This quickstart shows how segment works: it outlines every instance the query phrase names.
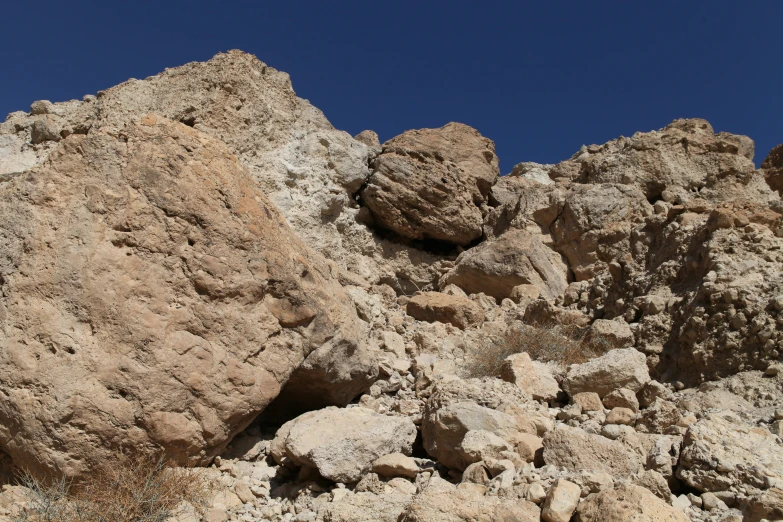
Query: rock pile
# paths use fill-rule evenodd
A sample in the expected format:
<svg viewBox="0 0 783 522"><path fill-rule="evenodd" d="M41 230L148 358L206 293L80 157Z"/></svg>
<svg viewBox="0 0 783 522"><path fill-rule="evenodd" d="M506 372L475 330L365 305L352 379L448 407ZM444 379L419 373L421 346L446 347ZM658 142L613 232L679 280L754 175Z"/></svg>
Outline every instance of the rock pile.
<svg viewBox="0 0 783 522"><path fill-rule="evenodd" d="M755 521L783 519L783 211L780 196L780 146L756 170L750 138L715 131L704 119L678 120L663 129L586 147L559 165L520 164L501 178L493 142L463 124L409 131L382 144L372 130L353 137L334 129L319 110L294 95L288 76L237 50L69 102L39 101L0 124L0 478L0 521L29 506L29 491L12 483L21 467L40 477L84 478L98 465L115 462L120 453L142 456L162 453L179 462L195 462L218 487L212 504L203 514L186 505L177 522L278 521L295 522L412 521Z"/></svg>

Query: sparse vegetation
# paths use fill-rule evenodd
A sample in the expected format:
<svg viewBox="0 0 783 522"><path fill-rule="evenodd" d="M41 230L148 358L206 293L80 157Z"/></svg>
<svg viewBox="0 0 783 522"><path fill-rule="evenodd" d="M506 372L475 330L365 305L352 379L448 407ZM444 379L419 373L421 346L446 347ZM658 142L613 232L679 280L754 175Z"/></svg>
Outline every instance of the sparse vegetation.
<svg viewBox="0 0 783 522"><path fill-rule="evenodd" d="M31 500L25 510L16 516L13 522L163 522L178 514L186 502L198 509L207 507L213 492L212 486L204 474L195 468L176 468L169 465L164 460L148 459L133 460L125 456L120 459L120 463L100 468L84 483L76 485L63 478L55 481L43 482L26 473L20 482L30 490Z"/></svg>
<svg viewBox="0 0 783 522"><path fill-rule="evenodd" d="M534 327L525 324L519 328L510 328L500 337L488 338L486 342L475 346L466 354L465 369L467 377L498 377L504 360L512 354L527 352L533 360L557 363L564 366L576 363L581 363L605 353L607 348L595 342L586 340L586 331L574 325L550 324Z"/></svg>

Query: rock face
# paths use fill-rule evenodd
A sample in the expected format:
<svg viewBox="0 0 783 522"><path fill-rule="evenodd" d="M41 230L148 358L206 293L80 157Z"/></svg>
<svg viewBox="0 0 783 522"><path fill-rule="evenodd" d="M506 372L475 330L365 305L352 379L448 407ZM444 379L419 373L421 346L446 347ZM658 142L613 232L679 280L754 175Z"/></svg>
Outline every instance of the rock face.
<svg viewBox="0 0 783 522"><path fill-rule="evenodd" d="M341 409L330 407L305 414L287 423L279 430L273 443L273 454L278 462L288 459L296 465L314 468L324 477L337 482L349 483L358 481L372 466L379 457L396 453L410 454L416 435L416 428L410 420L404 417L383 416L363 408Z"/></svg>
<svg viewBox="0 0 783 522"><path fill-rule="evenodd" d="M765 428L749 426L736 416L729 413L718 413L706 417L692 425L685 436L677 475L689 485L701 491L709 492L724 491L741 486L763 490L783 483L783 448L776 438Z"/></svg>
<svg viewBox="0 0 783 522"><path fill-rule="evenodd" d="M378 225L409 239L434 239L464 246L481 237L487 196L499 173L494 143L466 125L451 123L438 129L411 130L390 140L383 145L383 151L374 161L372 174L360 194L363 202L371 211Z"/></svg>
<svg viewBox="0 0 783 522"><path fill-rule="evenodd" d="M76 477L121 451L145 454L162 447L172 458L205 461L215 455L275 397L286 380L311 351L325 345L361 343L362 330L351 305L323 259L306 248L224 145L189 127L151 115L126 126L119 136L101 132L66 138L41 168L15 177L0 186L3 242L7 247L0 262L2 325L0 332L0 449L35 473L57 472Z"/></svg>
<svg viewBox="0 0 783 522"><path fill-rule="evenodd" d="M422 321L448 323L462 329L479 324L484 320L484 312L476 303L464 297L445 294L437 292L426 292L413 297L407 305L406 312L412 317Z"/></svg>
<svg viewBox="0 0 783 522"><path fill-rule="evenodd" d="M559 254L543 244L540 238L532 233L520 230L512 230L492 241L486 242L461 254L457 260L456 267L441 279L441 285L455 284L469 294L482 292L499 300L510 297L514 288L520 285L533 285L539 290L539 294L548 299L553 299L562 295L567 285L567 267Z"/></svg>
<svg viewBox="0 0 783 522"><path fill-rule="evenodd" d="M627 485L589 496L579 503L576 519L577 522L688 522L688 517L681 511L668 505L645 488L633 485Z"/></svg>

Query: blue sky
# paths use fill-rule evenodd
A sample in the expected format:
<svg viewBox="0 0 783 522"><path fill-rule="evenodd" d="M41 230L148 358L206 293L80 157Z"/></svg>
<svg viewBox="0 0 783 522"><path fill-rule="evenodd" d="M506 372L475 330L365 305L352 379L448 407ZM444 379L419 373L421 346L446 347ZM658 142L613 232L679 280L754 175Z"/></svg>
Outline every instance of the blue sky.
<svg viewBox="0 0 783 522"><path fill-rule="evenodd" d="M519 161L556 162L567 158L581 146L664 126L677 117L704 117L718 130L750 135L756 142L757 165L774 145L783 142L783 32L783 1L536 2L418 1L379 2L344 0L331 2L203 1L167 1L99 2L42 0L34 2L6 2L0 9L3 21L0 33L0 113L27 109L34 99L66 100L104 89L132 77L142 78L187 62L207 60L217 52L237 48L253 53L270 66L290 73L296 92L322 109L335 126L354 134L368 127L377 131L383 141L407 129L440 126L452 120L468 123L496 142L503 174Z"/></svg>

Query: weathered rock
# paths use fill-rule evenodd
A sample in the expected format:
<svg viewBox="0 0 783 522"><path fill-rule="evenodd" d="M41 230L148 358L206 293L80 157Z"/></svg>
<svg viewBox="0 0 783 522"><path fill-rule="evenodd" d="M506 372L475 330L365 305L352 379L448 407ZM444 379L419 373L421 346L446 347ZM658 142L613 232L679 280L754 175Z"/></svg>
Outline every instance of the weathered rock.
<svg viewBox="0 0 783 522"><path fill-rule="evenodd" d="M395 453L410 454L417 431L415 426L408 418L381 415L360 407L343 409L329 407L324 409L307 413L285 424L278 432L273 443L273 455L277 461L282 463L286 457L297 465L316 468L323 477L342 483L356 482L365 473L369 471L378 458Z"/></svg>
<svg viewBox="0 0 783 522"><path fill-rule="evenodd" d="M634 484L643 487L651 492L668 504L672 503L671 499L672 495L669 484L664 476L656 471L652 470L645 470L632 477L631 479Z"/></svg>
<svg viewBox="0 0 783 522"><path fill-rule="evenodd" d="M567 480L561 479L557 479L548 492L541 511L541 519L546 522L569 522L580 500L581 494L581 488L577 485Z"/></svg>
<svg viewBox="0 0 783 522"><path fill-rule="evenodd" d="M495 298L499 301L512 295L513 289L520 285L533 285L545 299L553 299L562 295L567 285L567 268L561 256L543 243L541 236L522 230L512 230L495 239L483 243L477 247L465 251L458 257L455 268L442 277L441 286L453 283L470 294L482 292Z"/></svg>
<svg viewBox="0 0 783 522"><path fill-rule="evenodd" d="M488 193L498 176L498 162L493 141L483 137L474 129L462 124L451 123L438 129L411 130L384 143L382 152L375 160L373 173L360 193L362 201L371 211L377 225L411 239L434 239L461 245L467 245L482 235L483 215Z"/></svg>
<svg viewBox="0 0 783 522"><path fill-rule="evenodd" d="M637 412L639 408L639 402L635 393L631 390L624 388L619 388L604 397L602 403L608 409L612 409L618 407L628 408L634 412Z"/></svg>
<svg viewBox="0 0 783 522"><path fill-rule="evenodd" d="M619 407L615 407L606 416L605 424L610 424L634 426L636 419L636 415L634 411L628 408Z"/></svg>
<svg viewBox="0 0 783 522"><path fill-rule="evenodd" d="M400 453L392 453L379 457L372 465L372 471L382 476L391 477L402 477L415 478L421 469L413 458Z"/></svg>
<svg viewBox="0 0 783 522"><path fill-rule="evenodd" d="M770 187L780 193L783 186L783 143L773 148L761 165L766 181Z"/></svg>
<svg viewBox="0 0 783 522"><path fill-rule="evenodd" d="M708 415L691 426L685 436L677 476L691 486L703 492L725 491L731 488L742 487L752 490L763 490L780 485L783 480L783 447L769 431L764 428L750 426L731 413L723 412Z"/></svg>
<svg viewBox="0 0 783 522"><path fill-rule="evenodd" d="M412 501L411 496L399 493L378 495L367 492L359 492L354 494L346 495L338 500L327 504L324 508L324 520L330 522L397 522L402 514ZM335 490L339 491L349 491L347 490Z"/></svg>
<svg viewBox="0 0 783 522"><path fill-rule="evenodd" d="M637 422L637 430L653 433L664 433L666 429L679 423L682 417L680 412L676 405L672 402L657 398L654 402L641 412Z"/></svg>
<svg viewBox="0 0 783 522"><path fill-rule="evenodd" d="M612 348L624 348L633 346L635 341L633 333L627 323L622 321L598 319L591 324L586 341L591 344L597 346L606 346L607 351Z"/></svg>
<svg viewBox="0 0 783 522"><path fill-rule="evenodd" d="M585 363L571 366L563 383L563 388L571 395L582 392L594 392L603 397L616 390L622 388L638 391L650 378L645 355L632 348L612 350L600 357Z"/></svg>
<svg viewBox="0 0 783 522"><path fill-rule="evenodd" d="M365 144L366 145L373 148L377 148L380 152L381 146L378 135L375 131L369 130L365 130L354 136L354 139Z"/></svg>
<svg viewBox="0 0 783 522"><path fill-rule="evenodd" d="M543 442L543 458L545 463L572 471L590 470L604 472L614 477L623 477L631 475L641 470L641 463L637 455L625 445L618 441L613 441L599 435L590 434L581 429L564 426L559 426L545 435Z"/></svg>
<svg viewBox="0 0 783 522"><path fill-rule="evenodd" d="M496 496L483 496L472 490L455 488L444 491L437 489L433 491L429 487L416 497L403 516L400 522L539 522L541 510L534 504L523 500L502 499Z"/></svg>
<svg viewBox="0 0 783 522"><path fill-rule="evenodd" d="M501 453L512 449L512 445L502 438L489 431L481 430L469 430L455 449L455 456L463 462L470 464L483 461L487 462L501 458Z"/></svg>
<svg viewBox="0 0 783 522"><path fill-rule="evenodd" d="M524 352L512 355L505 359L501 368L501 379L516 385L535 399L547 402L555 400L560 391L560 387L548 367L544 364L537 361L532 361L528 353Z"/></svg>
<svg viewBox="0 0 783 522"><path fill-rule="evenodd" d="M424 292L413 297L408 303L406 309L408 315L422 321L448 323L462 329L479 324L484 321L484 313L480 306L467 298L445 294L438 292Z"/></svg>
<svg viewBox="0 0 783 522"><path fill-rule="evenodd" d="M688 522L688 519L683 512L667 504L645 488L634 485L624 485L619 487L591 495L581 501L577 509L576 522Z"/></svg>
<svg viewBox="0 0 783 522"><path fill-rule="evenodd" d="M161 447L172 459L208 462L275 397L292 372L313 349L342 342L357 347L364 335L353 308L323 259L306 248L293 234L278 211L259 190L225 145L191 128L150 115L139 124L131 121L119 136L101 132L67 137L41 168L5 182L0 190L4 254L0 267L3 289L0 364L0 449L34 473L57 472L76 477L124 452L150 453Z"/></svg>
<svg viewBox="0 0 783 522"><path fill-rule="evenodd" d="M581 411L603 411L603 405L600 398L596 392L581 392L572 396L572 401L580 406Z"/></svg>
<svg viewBox="0 0 783 522"><path fill-rule="evenodd" d="M749 498L744 509L744 522L760 522L763 520L779 520L783 519L783 489L777 488L771 488Z"/></svg>

